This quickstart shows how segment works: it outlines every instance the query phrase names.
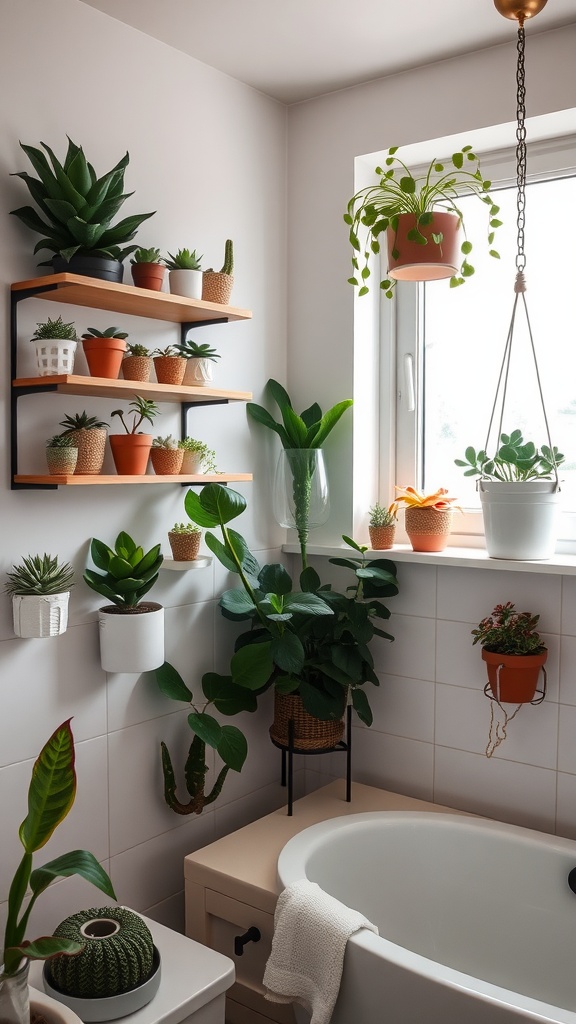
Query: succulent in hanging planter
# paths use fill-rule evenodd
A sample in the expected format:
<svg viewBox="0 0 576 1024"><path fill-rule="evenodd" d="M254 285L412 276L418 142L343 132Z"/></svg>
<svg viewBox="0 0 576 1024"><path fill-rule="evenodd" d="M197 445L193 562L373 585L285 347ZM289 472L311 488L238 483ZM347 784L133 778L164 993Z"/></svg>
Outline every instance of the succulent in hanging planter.
<svg viewBox="0 0 576 1024"><path fill-rule="evenodd" d="M383 166L374 169L379 181L358 191L349 201L344 219L349 228L349 238L353 251L352 262L353 272L348 282L358 288L360 297L368 292L372 258L380 256L383 238L387 243L387 269L379 285L387 297L391 298L397 280L431 280L450 277L450 287L461 285L474 274L474 267L469 259L474 244L466 235L463 214L458 204L461 196L474 195L487 206L487 239L489 254L496 259L500 256L494 246L495 233L501 222L498 218L499 209L490 194L491 182L482 176L479 158L468 144L447 159L440 161L434 158L422 174L413 173L397 155L398 147L389 147ZM464 234L464 241L459 240L460 231Z"/></svg>
<svg viewBox="0 0 576 1024"><path fill-rule="evenodd" d="M132 240L142 222L151 217L154 213L134 214L119 221L114 220L124 202L134 193L124 193L124 174L129 161L129 152L107 173L98 178L94 167L86 160L83 150L69 138L67 153L62 164L50 147L41 142L42 150L20 143L38 177L32 177L25 171L14 173L24 181L37 208L26 206L10 211L28 227L43 236L34 248L35 254L46 249L58 259L45 261L42 265L54 264L55 269L64 269L112 280L122 280L122 262L137 246L125 244ZM96 274L88 262L94 258L113 261L114 266ZM83 262L76 268L79 257Z"/></svg>
<svg viewBox="0 0 576 1024"><path fill-rule="evenodd" d="M220 714L231 716L244 711L253 712L257 707L257 698L253 692L216 673L205 673L202 678L203 700L196 700L178 672L171 664L165 663L155 671L157 683L162 693L171 699L190 704L192 710L188 717L188 724L193 734L184 771L189 800L185 803L178 798L176 781L171 757L166 744L161 742L161 756L164 781L164 796L167 804L178 814L200 814L205 807L213 803L220 794L229 770L240 772L247 756L247 743L244 735L236 726L222 725L206 710L212 705ZM206 793L206 778L208 767L206 763L206 744L214 749L224 763L218 774L210 792Z"/></svg>
<svg viewBox="0 0 576 1024"><path fill-rule="evenodd" d="M66 631L68 619L68 607L70 590L74 582L74 569L67 563L61 563L56 555L45 554L24 557L21 564L13 566L13 571L8 573L4 591L12 596L14 633L18 636L25 638L40 638L60 635Z"/></svg>

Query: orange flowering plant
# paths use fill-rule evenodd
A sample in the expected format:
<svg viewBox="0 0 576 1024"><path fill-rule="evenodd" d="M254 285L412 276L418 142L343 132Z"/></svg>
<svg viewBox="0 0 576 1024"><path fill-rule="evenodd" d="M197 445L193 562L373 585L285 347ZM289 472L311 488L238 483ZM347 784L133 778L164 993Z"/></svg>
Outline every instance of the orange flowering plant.
<svg viewBox="0 0 576 1024"><path fill-rule="evenodd" d="M433 508L439 511L446 511L452 508L460 509L452 504L457 498L447 497L449 491L445 488L440 488L432 494L426 495L418 491L414 488L410 486L403 488L396 486L396 490L400 492L396 498L396 503L402 503L408 508L418 507L425 508Z"/></svg>

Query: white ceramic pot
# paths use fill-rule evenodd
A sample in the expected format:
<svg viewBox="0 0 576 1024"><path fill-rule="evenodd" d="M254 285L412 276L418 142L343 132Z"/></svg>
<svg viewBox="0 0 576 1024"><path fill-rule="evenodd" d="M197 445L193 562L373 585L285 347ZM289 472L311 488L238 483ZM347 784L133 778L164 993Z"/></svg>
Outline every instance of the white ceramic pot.
<svg viewBox="0 0 576 1024"><path fill-rule="evenodd" d="M187 363L183 380L183 384L194 386L205 386L211 383L213 379L213 360L203 358L191 357L187 359Z"/></svg>
<svg viewBox="0 0 576 1024"><path fill-rule="evenodd" d="M194 299L201 299L202 293L202 271L180 269L169 271L169 285L171 293Z"/></svg>
<svg viewBox="0 0 576 1024"><path fill-rule="evenodd" d="M37 365L39 376L45 376L65 374L72 374L77 342L63 339L33 339L35 344Z"/></svg>
<svg viewBox="0 0 576 1024"><path fill-rule="evenodd" d="M101 665L104 671L118 673L140 673L158 668L165 661L164 648L164 608L155 602L144 602L131 611L119 611L115 605L105 606L99 609L99 626Z"/></svg>
<svg viewBox="0 0 576 1024"><path fill-rule="evenodd" d="M14 594L12 598L13 612L13 626L16 636L24 638L41 638L57 636L62 634L66 631L68 620L68 608L70 591L57 594L49 595L20 595Z"/></svg>
<svg viewBox="0 0 576 1024"><path fill-rule="evenodd" d="M490 557L515 560L539 560L552 558L555 549L559 508L559 488L556 481L539 480L509 483L479 480L478 487L482 508L487 550Z"/></svg>
<svg viewBox="0 0 576 1024"><path fill-rule="evenodd" d="M201 473L202 463L202 457L198 452L188 451L184 451L184 456L180 472L179 474L192 475Z"/></svg>

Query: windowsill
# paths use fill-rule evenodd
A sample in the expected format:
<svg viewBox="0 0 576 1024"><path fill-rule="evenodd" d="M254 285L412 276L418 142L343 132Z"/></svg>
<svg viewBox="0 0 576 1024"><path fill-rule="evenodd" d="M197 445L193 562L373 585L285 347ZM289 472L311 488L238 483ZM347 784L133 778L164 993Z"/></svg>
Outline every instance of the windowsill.
<svg viewBox="0 0 576 1024"><path fill-rule="evenodd" d="M409 545L398 544L389 550L374 551L369 548L365 555L370 558L388 558L392 561L458 567L503 570L558 575L576 575L576 554L555 554L553 558L548 560L520 561L505 559L497 559L489 557L485 549L449 547L440 553L414 552ZM331 557L355 557L355 553L348 546L326 546L310 544L306 547L308 555ZM298 544L283 544L283 551L290 554L298 554L300 549Z"/></svg>

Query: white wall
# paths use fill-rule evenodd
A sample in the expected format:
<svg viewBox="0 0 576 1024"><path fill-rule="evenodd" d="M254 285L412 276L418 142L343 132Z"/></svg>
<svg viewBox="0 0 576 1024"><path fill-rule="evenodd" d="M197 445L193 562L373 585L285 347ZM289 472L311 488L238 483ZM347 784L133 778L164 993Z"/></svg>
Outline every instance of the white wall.
<svg viewBox="0 0 576 1024"><path fill-rule="evenodd" d="M378 644L375 659L383 685L376 691L369 687L376 717L371 730L354 729L353 779L569 836L576 836L576 763L573 756L576 610L574 603L574 578L509 572L400 564L398 568L400 595L389 602L394 645ZM407 145L515 120L515 33L512 43L306 102L289 108L288 177L289 384L302 407L315 398L325 405L349 396L362 403L363 382L353 377L354 294L348 283L350 252L342 214L354 189L354 158L396 145ZM508 738L491 759L485 756L491 706L482 691L486 679L478 648L472 648L470 630L498 603L510 600L539 614L550 650L549 697L540 707L525 707L509 727ZM576 85L572 57L576 40L575 27L527 39L527 107L530 117L576 107ZM335 544L352 529L352 420L351 416L338 427L338 438L327 449L334 510L327 528L314 532L313 542ZM313 786L344 770L341 755L316 759L308 780ZM323 559L314 560L324 581L333 572Z"/></svg>
<svg viewBox="0 0 576 1024"><path fill-rule="evenodd" d="M233 304L255 310L253 321L202 329L202 338L222 352L215 379L221 387L252 391L257 401L269 375L285 379L285 107L75 0L3 0L0 46L0 136L0 268L4 331L1 399L5 441L0 452L0 575L26 554L47 551L75 564L78 580L71 597L71 626L61 639L19 640L12 635L10 598L0 595L0 672L2 680L2 713L0 721L0 806L2 810L1 905L19 855L17 828L25 814L27 786L34 757L58 723L73 715L79 782L77 805L43 854L45 859L79 846L90 849L109 866L120 900L170 923L182 923L182 855L283 802L278 752L268 743L268 709L244 718L251 751L243 773L228 780L218 804L200 817L179 817L164 804L158 743L165 739L180 767L191 738L186 721L187 709L160 695L153 676L105 676L99 665L96 610L101 601L81 580L91 535L111 542L123 528L148 547L159 541L168 555L167 529L183 516L183 488L171 486L82 487L53 491L9 491L9 324L9 283L39 276L32 251L37 238L8 212L29 201L26 188L8 173L31 168L18 143L47 143L63 158L69 135L103 174L129 149L126 212L158 211L140 230L137 241L167 251L186 246L204 254L204 266L220 266L227 236L235 241L236 268ZM164 573L152 595L167 608L167 654L198 693L202 672L215 668L226 672L234 633L222 618L216 599L225 587L225 573L213 568L188 574ZM250 506L238 526L256 550L277 549L282 536L268 512L266 441L239 404L191 412L188 431L216 448L218 468L255 473L254 484L238 485ZM86 408L106 419L118 402L49 396L21 400L22 471L44 470L44 439L57 432L63 415ZM29 339L36 321L63 313L82 332L89 326L119 325L117 315L34 300L20 304L20 373L34 372ZM40 931L55 924L79 905L98 905L103 897L89 886L66 881L41 899L37 921ZM147 320L120 318L132 341L143 340L153 347L179 339L174 328ZM166 405L155 425L158 435L179 429L178 411Z"/></svg>

